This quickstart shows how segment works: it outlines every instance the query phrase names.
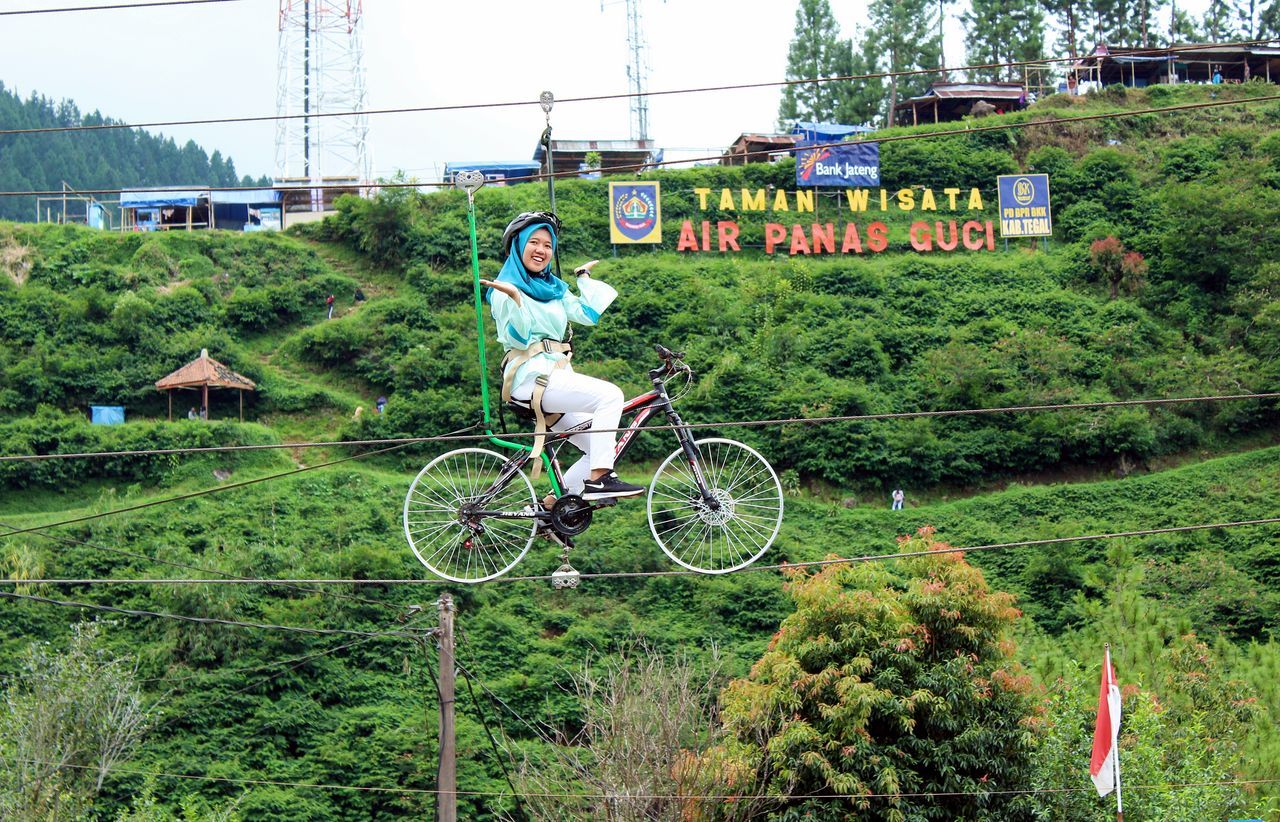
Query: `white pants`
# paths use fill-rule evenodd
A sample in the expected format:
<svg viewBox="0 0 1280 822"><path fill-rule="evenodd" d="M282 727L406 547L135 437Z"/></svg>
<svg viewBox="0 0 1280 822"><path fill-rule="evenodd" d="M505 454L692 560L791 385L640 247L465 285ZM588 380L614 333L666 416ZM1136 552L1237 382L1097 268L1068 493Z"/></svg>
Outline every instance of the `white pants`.
<svg viewBox="0 0 1280 822"><path fill-rule="evenodd" d="M556 431L562 431L591 420L592 430L574 435L568 440L586 454L563 474L564 489L567 493L580 494L591 471L595 469L612 469L614 465L616 435L613 430L619 427L624 399L622 391L613 383L573 372L566 368L558 368L551 373L542 400L544 414L564 414L550 429ZM512 390L512 397L523 402L531 401L535 380L529 379Z"/></svg>

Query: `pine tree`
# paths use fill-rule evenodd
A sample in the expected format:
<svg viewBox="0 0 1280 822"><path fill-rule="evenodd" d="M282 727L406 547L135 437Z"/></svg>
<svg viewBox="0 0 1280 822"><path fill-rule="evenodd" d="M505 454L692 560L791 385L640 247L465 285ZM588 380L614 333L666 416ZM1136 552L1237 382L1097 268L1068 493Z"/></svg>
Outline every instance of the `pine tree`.
<svg viewBox="0 0 1280 822"><path fill-rule="evenodd" d="M871 25L870 43L881 56L884 69L890 73L924 69L936 69L942 65L942 44L937 25L939 10L930 0L871 0L868 10ZM936 73L925 73L901 77L895 75L887 80L886 122L891 126L894 122L897 106L902 99L921 94L940 76Z"/></svg>
<svg viewBox="0 0 1280 822"><path fill-rule="evenodd" d="M1249 27L1246 10L1238 0L1210 0L1202 19L1204 33L1210 42L1228 42L1242 39Z"/></svg>
<svg viewBox="0 0 1280 822"><path fill-rule="evenodd" d="M839 103L836 113L837 122L853 124L870 124L884 115L884 81L878 78L851 81L847 93ZM880 66L874 44L869 36L862 32L855 40L860 44L856 50L851 47L848 52L848 75L866 75L879 73Z"/></svg>
<svg viewBox="0 0 1280 822"><path fill-rule="evenodd" d="M1040 60L1044 55L1044 15L1036 0L972 0L971 8L961 16L967 36L967 59L970 64L991 64ZM1007 67L973 71L973 79L995 81L1020 79L1023 73L1020 67Z"/></svg>
<svg viewBox="0 0 1280 822"><path fill-rule="evenodd" d="M795 35L789 47L786 77L788 81L837 77L850 68L851 41L839 38L838 26L827 0L800 0L796 15ZM835 119L848 83L815 82L789 85L784 88L778 116L779 124L784 127L796 121L830 121Z"/></svg>

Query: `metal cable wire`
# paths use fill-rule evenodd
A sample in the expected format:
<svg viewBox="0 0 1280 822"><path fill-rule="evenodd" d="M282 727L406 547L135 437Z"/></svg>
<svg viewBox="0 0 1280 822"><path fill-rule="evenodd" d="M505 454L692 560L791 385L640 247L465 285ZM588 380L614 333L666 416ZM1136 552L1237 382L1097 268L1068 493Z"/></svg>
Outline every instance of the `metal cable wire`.
<svg viewBox="0 0 1280 822"><path fill-rule="evenodd" d="M388 452L404 447L404 443L389 447L365 452L318 464L211 488L101 512L63 520L52 523L12 530L6 534L0 534L0 537L9 537L84 522L152 507L218 493L278 479Z"/></svg>
<svg viewBox="0 0 1280 822"><path fill-rule="evenodd" d="M80 546L141 560L192 571L210 574L217 574L227 579L233 579L250 582L250 578L216 570L160 558L60 535L34 531L34 536L70 545ZM396 605L378 600L320 589L306 588L284 583L266 583L311 594L315 594L333 599L345 600L392 609L401 610ZM0 527L14 531L19 530L14 526L0 522ZM0 539L8 535L0 533Z"/></svg>
<svg viewBox="0 0 1280 822"><path fill-rule="evenodd" d="M1112 120L1139 116L1280 101L1280 94L1212 101L1070 117L1055 117L1011 123L950 129L894 136L878 137L865 142L885 143L968 135L986 132L1068 125L1098 120ZM644 162L610 167L609 173L635 172L691 163L722 160L723 154L658 162ZM453 182L379 182L370 187L380 189L419 188L452 188ZM506 177L507 183L575 177L580 173L576 169L546 174L541 173ZM29 196L59 196L67 192L60 190L32 190L28 191L0 191L0 197ZM351 190L351 184L319 184L300 186L298 190ZM115 188L77 189L80 194L118 195L127 190ZM778 149L763 149L734 156L745 160L766 158ZM256 187L233 186L229 187L205 186L201 189L215 192L256 190ZM820 148L843 145L846 141L807 144L806 148ZM150 189L162 193L165 188ZM256 119L275 119L270 116ZM9 132L0 131L0 137Z"/></svg>
<svg viewBox="0 0 1280 822"><path fill-rule="evenodd" d="M73 607L132 616L143 616L195 623L259 629L313 635L333 635L367 637L396 636L391 633L378 633L340 629L324 629L282 625L207 617L199 617L138 609L130 609L76 601L61 600L35 595L0 591L0 598L37 602L65 607Z"/></svg>
<svg viewBox="0 0 1280 822"><path fill-rule="evenodd" d="M630 799L733 801L854 800L1029 795L1095 792L1095 787L1090 786L971 791L899 792L856 794L825 793L819 794L737 794L665 795L656 794L630 795ZM401 787L363 786L264 779L223 777L112 767L111 774L226 783L348 791L435 795L442 792L437 789ZM1280 783L1280 778L1267 778L1124 785L1125 791L1177 791L1216 786L1254 786ZM589 793L522 792L520 796L527 798L566 799L611 799L609 794ZM98 770L96 765L78 765L15 757L13 761L81 769ZM459 790L451 792L461 796L492 797L509 796L506 791Z"/></svg>
<svg viewBox="0 0 1280 822"><path fill-rule="evenodd" d="M0 11L0 16L12 16L111 10L122 10L144 8L204 5L217 3L240 2L240 0L148 0L150 1L128 4L116 4L92 6L66 7Z"/></svg>
<svg viewBox="0 0 1280 822"><path fill-rule="evenodd" d="M1091 534L964 546L950 546L946 549L861 555L854 557L748 566L733 572L737 574L758 571L777 571L834 565L909 558L941 553L968 553L1091 541L1142 537L1220 529L1280 524L1280 517L1254 519ZM153 584L157 585L232 584L259 584L267 582L296 584L389 585L457 585L447 580L406 578L362 579L317 578L305 579L250 579L131 578L127 579L97 578L50 579L0 579L0 585L36 585ZM682 569L665 571L629 572L592 572L579 574L581 579L615 579L690 576L709 576L699 572ZM483 584L493 584L552 580L552 575L548 574L496 578Z"/></svg>
<svg viewBox="0 0 1280 822"><path fill-rule="evenodd" d="M786 425L815 425L846 422L858 422L921 418L1104 409L1143 406L1159 406L1211 402L1280 399L1280 391L1257 393L1033 405L964 409L894 412L814 417L800 417L730 421L686 423L678 428L694 430L734 427L760 427ZM24 455L0 455L0 462L27 462L44 460L212 453L263 450L297 449L323 447L403 446L439 442L488 440L491 436L485 433L469 434L452 432L436 436L336 441L292 442L288 443L113 451L56 453ZM641 430L648 431L676 430L678 425L645 425ZM509 432L501 435L505 438L533 438L536 432ZM592 429L601 433L621 433L627 431L626 426L609 429ZM476 423L459 431L477 430L483 424Z"/></svg>
<svg viewBox="0 0 1280 822"><path fill-rule="evenodd" d="M1058 56L1035 60L972 64L957 66L844 75L829 77L760 82L559 98L555 102L559 104L617 101L640 97L656 97L829 83L887 79L916 76L1039 66L1048 64L1077 62L1085 58L1066 56ZM308 118L347 117L519 107L541 105L537 99L424 106L412 106L337 112L318 112L288 115L266 115L143 122L134 124L118 123L14 129L0 129L0 135L34 134L203 125L267 122ZM1275 39L1233 41L1229 43L1196 44L1178 48L1178 53L1219 48L1271 44ZM1126 52L1133 55L1170 52L1172 47L1158 48L1154 47ZM155 5L189 5L189 2L156 3ZM206 2L229 2L233 0L202 0ZM86 191L83 193L113 193L106 191ZM307 189L322 189L324 185L315 185ZM524 179L509 176L508 180ZM34 12L8 12L12 14Z"/></svg>

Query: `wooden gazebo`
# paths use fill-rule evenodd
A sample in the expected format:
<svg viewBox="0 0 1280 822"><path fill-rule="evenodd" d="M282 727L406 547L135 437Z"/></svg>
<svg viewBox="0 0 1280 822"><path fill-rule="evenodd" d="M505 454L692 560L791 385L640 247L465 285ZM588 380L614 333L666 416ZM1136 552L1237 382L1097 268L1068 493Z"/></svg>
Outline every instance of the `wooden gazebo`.
<svg viewBox="0 0 1280 822"><path fill-rule="evenodd" d="M202 349L199 358L187 364L155 383L157 390L169 392L169 419L172 420L172 398L174 389L199 389L201 393L201 408L207 412L209 388L231 388L239 391L240 407L240 420L243 421L243 391L254 391L256 387L254 382L208 356L207 349Z"/></svg>

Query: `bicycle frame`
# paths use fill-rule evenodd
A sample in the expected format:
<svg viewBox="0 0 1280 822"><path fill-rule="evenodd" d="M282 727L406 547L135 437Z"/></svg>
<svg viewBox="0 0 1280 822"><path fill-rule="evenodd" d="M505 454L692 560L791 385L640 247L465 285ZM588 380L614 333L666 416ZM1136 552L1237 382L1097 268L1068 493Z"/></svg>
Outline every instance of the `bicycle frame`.
<svg viewBox="0 0 1280 822"><path fill-rule="evenodd" d="M633 414L631 421L620 433L615 448L615 460L621 460L635 436L660 411L674 428L674 433L684 453L704 502L713 510L718 510L721 504L708 488L691 432L675 410L663 380L672 372L669 363L648 372L653 389L624 403L623 415ZM484 518L523 519L533 518L543 521L550 519L550 512L541 506L532 512L486 511L481 507L531 461L531 448L520 446L521 452L509 458L493 485L468 505L466 515L477 521ZM543 457L546 461L556 497L561 499L563 484L558 452L571 437L589 430L592 424L589 420L562 431L548 432Z"/></svg>

